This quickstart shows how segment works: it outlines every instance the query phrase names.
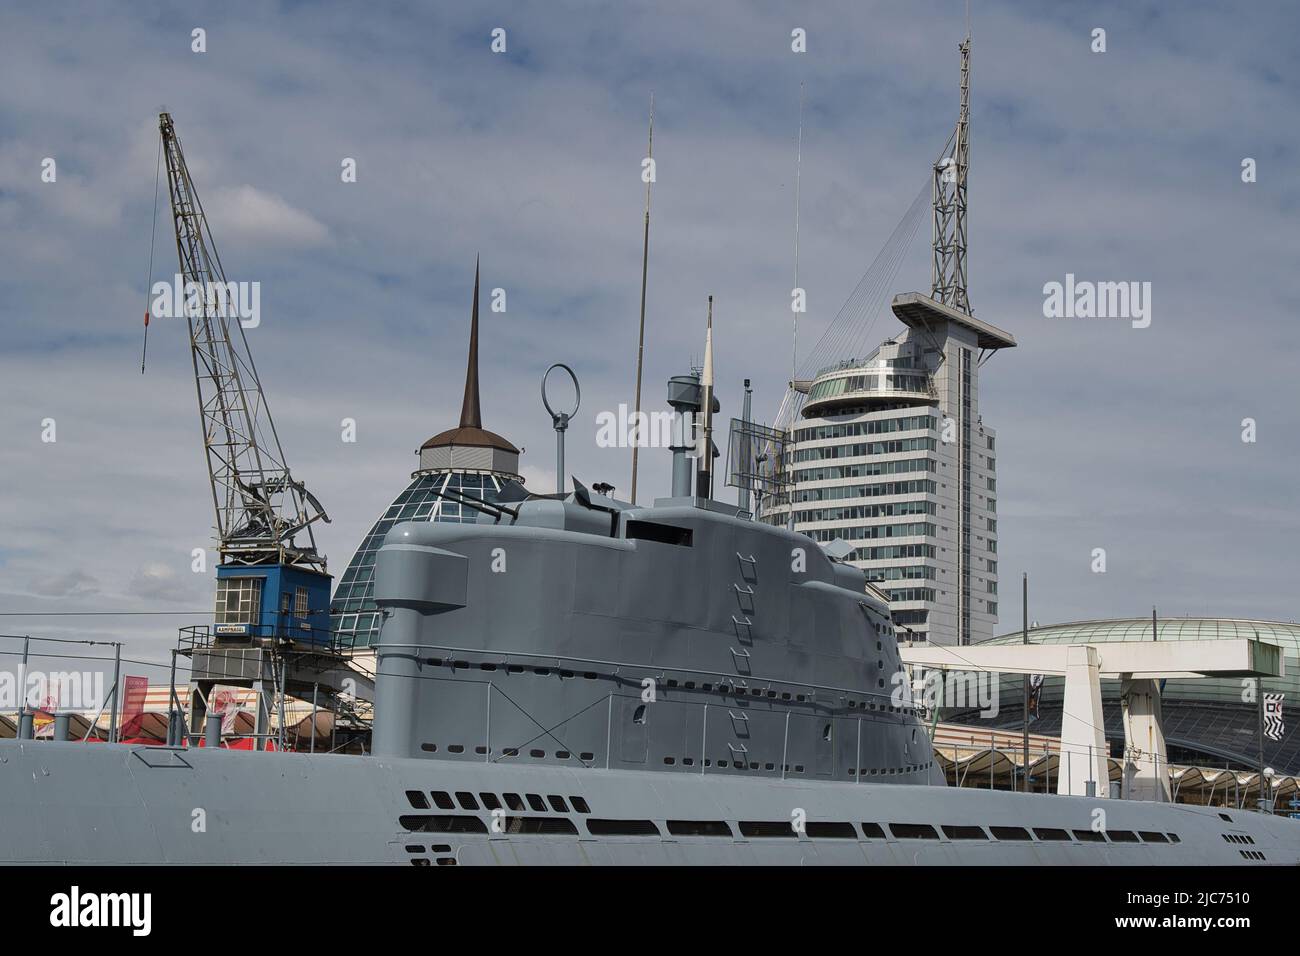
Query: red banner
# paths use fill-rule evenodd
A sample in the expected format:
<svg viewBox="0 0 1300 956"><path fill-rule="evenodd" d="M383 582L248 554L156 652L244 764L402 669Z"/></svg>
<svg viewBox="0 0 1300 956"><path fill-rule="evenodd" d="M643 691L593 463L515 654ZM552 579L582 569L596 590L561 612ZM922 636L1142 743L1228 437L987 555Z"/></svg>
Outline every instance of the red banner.
<svg viewBox="0 0 1300 956"><path fill-rule="evenodd" d="M119 733L122 738L126 738L138 736L148 688L148 678L141 676L124 676L123 681L123 690L120 729Z"/></svg>

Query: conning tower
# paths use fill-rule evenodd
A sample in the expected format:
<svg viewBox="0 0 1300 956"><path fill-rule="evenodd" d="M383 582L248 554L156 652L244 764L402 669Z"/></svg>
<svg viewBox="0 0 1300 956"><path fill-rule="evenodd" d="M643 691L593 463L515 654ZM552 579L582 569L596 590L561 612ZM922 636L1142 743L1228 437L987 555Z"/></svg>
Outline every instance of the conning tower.
<svg viewBox="0 0 1300 956"><path fill-rule="evenodd" d="M476 522L465 524L402 523L391 529L376 561L375 600L383 614L377 664L374 752L379 756L707 774L746 774L757 778L930 781L932 768L930 741L908 698L886 604L866 586L863 571L836 560L810 538L749 520L735 506L679 493L645 508L595 494L576 482L572 495L481 506ZM697 401L689 375L670 382L670 403L680 411ZM674 492L691 487L675 469Z"/></svg>

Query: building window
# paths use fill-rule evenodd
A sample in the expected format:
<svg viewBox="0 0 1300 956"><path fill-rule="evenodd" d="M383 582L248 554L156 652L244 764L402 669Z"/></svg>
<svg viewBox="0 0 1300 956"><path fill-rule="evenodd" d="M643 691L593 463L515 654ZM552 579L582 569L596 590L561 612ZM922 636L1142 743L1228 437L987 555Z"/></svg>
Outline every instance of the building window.
<svg viewBox="0 0 1300 956"><path fill-rule="evenodd" d="M913 522L891 525L872 525L823 529L815 529L806 533L815 540L820 541L868 539L915 536L935 536L935 524L928 522Z"/></svg>
<svg viewBox="0 0 1300 956"><path fill-rule="evenodd" d="M856 549L849 557L853 560L882 560L911 557L930 558L935 558L935 546L924 544L907 544L876 547L865 547Z"/></svg>
<svg viewBox="0 0 1300 956"><path fill-rule="evenodd" d="M888 593L891 603L912 602L920 601L932 603L935 599L935 592L933 588L899 588L889 589Z"/></svg>
<svg viewBox="0 0 1300 956"><path fill-rule="evenodd" d="M890 433L898 431L923 430L933 431L937 429L937 418L931 415L902 417L871 421L807 427L796 430L794 434L795 443L802 443L811 441Z"/></svg>
<svg viewBox="0 0 1300 956"><path fill-rule="evenodd" d="M818 481L837 480L880 475L898 474L921 471L935 471L937 465L933 460L922 458L891 461L877 461L851 465L829 466L792 471L792 477L795 483Z"/></svg>
<svg viewBox="0 0 1300 956"><path fill-rule="evenodd" d="M218 578L215 624L240 624L251 625L257 623L261 612L261 598L263 581L261 577Z"/></svg>
<svg viewBox="0 0 1300 956"><path fill-rule="evenodd" d="M867 579L874 583L896 580L913 579L935 579L935 568L923 565L911 565L909 566L866 569Z"/></svg>
<svg viewBox="0 0 1300 956"><path fill-rule="evenodd" d="M937 510L934 502L919 500L912 500L885 504L844 506L840 507L803 509L794 511L796 521L809 522L862 520L871 518L913 515L935 515Z"/></svg>
<svg viewBox="0 0 1300 956"><path fill-rule="evenodd" d="M924 480L895 481L872 484L806 489L796 489L791 495L795 502L834 500L846 498L867 497L914 494L936 494L937 484L934 480Z"/></svg>
<svg viewBox="0 0 1300 956"><path fill-rule="evenodd" d="M308 591L306 587L297 587L295 591L295 615L299 617L307 617L309 612Z"/></svg>
<svg viewBox="0 0 1300 956"><path fill-rule="evenodd" d="M927 623L928 619L928 610L920 609L914 610L900 610L891 612L891 619L895 625L923 625Z"/></svg>

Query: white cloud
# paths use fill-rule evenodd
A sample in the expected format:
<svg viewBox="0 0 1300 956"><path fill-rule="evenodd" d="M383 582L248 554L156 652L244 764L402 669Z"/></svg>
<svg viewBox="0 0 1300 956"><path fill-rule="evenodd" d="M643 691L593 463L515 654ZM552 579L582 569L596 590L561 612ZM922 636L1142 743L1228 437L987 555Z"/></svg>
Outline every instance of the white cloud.
<svg viewBox="0 0 1300 956"><path fill-rule="evenodd" d="M521 465L520 472L528 491L534 494L550 494L556 491L556 473L553 467L549 469L532 465Z"/></svg>
<svg viewBox="0 0 1300 956"><path fill-rule="evenodd" d="M184 581L173 566L158 562L147 562L138 569L128 585L128 593L138 597L154 600L176 600L182 593L181 583L193 583ZM183 589L192 593L192 588Z"/></svg>
<svg viewBox="0 0 1300 956"><path fill-rule="evenodd" d="M203 199L214 232L221 240L242 243L290 246L316 246L328 241L328 229L308 213L293 207L280 196L267 193L246 184L233 188L220 188L212 191L212 197Z"/></svg>

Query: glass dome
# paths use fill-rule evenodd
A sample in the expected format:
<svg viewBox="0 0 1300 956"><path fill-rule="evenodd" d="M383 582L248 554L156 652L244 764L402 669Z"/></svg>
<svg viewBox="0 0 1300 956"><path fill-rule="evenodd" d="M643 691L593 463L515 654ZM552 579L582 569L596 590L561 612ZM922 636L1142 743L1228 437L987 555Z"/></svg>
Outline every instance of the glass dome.
<svg viewBox="0 0 1300 956"><path fill-rule="evenodd" d="M441 495L448 489L493 502L505 486L514 483L512 478L500 474L453 471L443 471L433 473L417 473L411 483L393 502L367 533L341 578L331 603L331 625L339 639L354 646L369 646L377 638L379 630L379 613L373 599L375 559L387 533L399 521L417 521L473 522L478 512Z"/></svg>

